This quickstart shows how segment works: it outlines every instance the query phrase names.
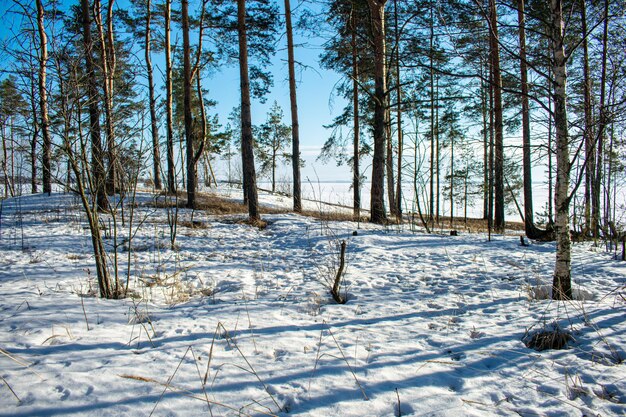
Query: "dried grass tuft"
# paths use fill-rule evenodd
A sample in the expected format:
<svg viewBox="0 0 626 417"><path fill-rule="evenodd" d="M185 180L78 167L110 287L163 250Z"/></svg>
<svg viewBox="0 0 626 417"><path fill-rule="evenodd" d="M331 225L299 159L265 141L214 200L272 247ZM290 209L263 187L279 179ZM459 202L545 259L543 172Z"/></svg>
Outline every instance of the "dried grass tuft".
<svg viewBox="0 0 626 417"><path fill-rule="evenodd" d="M533 333L527 333L522 340L527 347L537 351L552 350L560 350L568 347L568 343L575 340L569 332L562 330L559 326L555 324L552 329L546 328Z"/></svg>

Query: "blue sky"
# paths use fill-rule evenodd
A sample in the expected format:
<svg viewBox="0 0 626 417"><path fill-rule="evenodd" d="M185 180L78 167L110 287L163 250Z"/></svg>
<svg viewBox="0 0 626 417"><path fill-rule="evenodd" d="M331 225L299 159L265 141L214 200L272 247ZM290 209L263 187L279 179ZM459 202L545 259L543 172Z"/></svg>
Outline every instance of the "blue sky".
<svg viewBox="0 0 626 417"><path fill-rule="evenodd" d="M338 74L319 68L318 61L323 39L304 39L296 33L296 45L306 44L306 46L298 46L295 52L296 60L305 66L296 69L298 76L298 99L302 158L306 161L302 174L303 178L319 179L323 181L340 180L348 180L352 177L348 166L337 167L334 161L324 164L316 160L321 147L328 137L329 131L322 127L331 122L334 116L340 112L344 105L342 99L333 96L333 87L340 78ZM264 122L270 105L276 100L285 112L285 123L290 124L289 101L289 92L287 80L286 52L286 38L281 36L271 70L274 77L274 86L268 95L265 104L253 100L253 124L260 124ZM209 89L209 98L217 101L217 106L211 111L218 113L222 124L226 124L228 115L234 107L240 104L238 67L226 66L203 80L205 87ZM19 24L15 15L7 12L10 7L15 7L10 0L0 0L0 37L3 41L10 37L12 27ZM155 68L155 82L161 85L164 62L163 54L153 53L153 64L162 68ZM172 42L180 42L177 25L173 25ZM198 0L190 0L190 12L194 13L199 6ZM61 0L62 9L71 4L77 4L78 0ZM126 8L129 3L125 0L118 0L115 7ZM5 57L1 57L0 64L4 68L8 67ZM179 8L178 0L174 0L173 8ZM279 6L283 11L283 1L278 1ZM299 3L294 1L291 8L295 8ZM13 27L13 31L18 31L18 27ZM158 94L165 94L159 89Z"/></svg>

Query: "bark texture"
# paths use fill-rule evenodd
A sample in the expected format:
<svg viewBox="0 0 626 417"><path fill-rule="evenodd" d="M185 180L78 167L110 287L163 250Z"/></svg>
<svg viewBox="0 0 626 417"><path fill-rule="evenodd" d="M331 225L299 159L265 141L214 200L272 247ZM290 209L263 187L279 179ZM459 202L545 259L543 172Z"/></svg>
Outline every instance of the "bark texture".
<svg viewBox="0 0 626 417"><path fill-rule="evenodd" d="M242 162L244 181L243 181L246 194L250 221L255 222L260 220L256 179L256 172L254 162L252 125L251 116L250 87L248 68L248 53L246 23L246 11L245 0L237 0L238 10L238 29L239 51L240 84L241 96L241 134Z"/></svg>
<svg viewBox="0 0 626 417"><path fill-rule="evenodd" d="M572 298L571 277L571 248L569 218L569 206L570 202L569 193L570 172L569 149L566 103L566 89L567 75L566 66L567 58L564 47L562 4L561 0L550 0L551 10L551 45L553 58L554 116L556 135L556 148L557 170L555 193L555 228L557 247L552 289L552 298L556 300L567 300Z"/></svg>
<svg viewBox="0 0 626 417"><path fill-rule="evenodd" d="M384 11L386 0L368 0L371 15L375 58L375 91L374 98L375 102L374 121L374 152L372 166L371 205L370 222L382 224L386 221L386 213L384 201L385 152L386 141L385 126L385 116L387 97L386 87L385 30L385 22Z"/></svg>

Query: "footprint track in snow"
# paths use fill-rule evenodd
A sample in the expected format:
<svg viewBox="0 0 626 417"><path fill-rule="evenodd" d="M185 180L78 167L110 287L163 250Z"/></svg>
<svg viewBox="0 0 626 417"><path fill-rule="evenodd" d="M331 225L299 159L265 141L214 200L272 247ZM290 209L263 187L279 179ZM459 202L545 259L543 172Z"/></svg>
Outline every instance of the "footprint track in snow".
<svg viewBox="0 0 626 417"><path fill-rule="evenodd" d="M55 389L60 395L61 393L60 399L61 401L65 401L69 397L71 392L69 391L71 390L67 389L60 385L56 385Z"/></svg>

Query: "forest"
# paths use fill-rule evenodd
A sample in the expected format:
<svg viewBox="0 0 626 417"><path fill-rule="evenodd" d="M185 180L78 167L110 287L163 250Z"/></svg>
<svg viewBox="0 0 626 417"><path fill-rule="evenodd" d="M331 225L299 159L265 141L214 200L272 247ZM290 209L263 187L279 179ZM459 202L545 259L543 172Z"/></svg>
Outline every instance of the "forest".
<svg viewBox="0 0 626 417"><path fill-rule="evenodd" d="M0 415L288 415L616 415L626 412L626 386L620 374L625 354L626 247L626 5L623 1L551 0L323 0L191 0L10 0L0 5L0 188L0 317L1 408ZM322 198L324 183L311 174L330 165L346 184L342 197ZM312 95L324 95L327 83L330 116L325 123L314 110ZM237 103L226 112L220 101Z"/></svg>

